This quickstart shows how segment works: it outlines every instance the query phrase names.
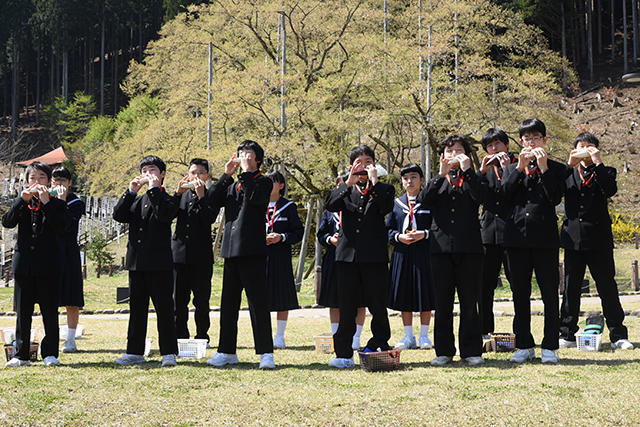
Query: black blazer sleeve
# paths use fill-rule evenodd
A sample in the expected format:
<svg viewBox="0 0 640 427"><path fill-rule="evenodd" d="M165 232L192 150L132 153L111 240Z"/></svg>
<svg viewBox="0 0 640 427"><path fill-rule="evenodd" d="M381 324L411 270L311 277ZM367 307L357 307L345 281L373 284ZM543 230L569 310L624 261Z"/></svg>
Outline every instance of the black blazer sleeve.
<svg viewBox="0 0 640 427"><path fill-rule="evenodd" d="M440 175L436 175L435 177L430 180L425 188L421 192L418 197L419 202L426 205L433 205L439 191L444 181L445 177Z"/></svg>
<svg viewBox="0 0 640 427"><path fill-rule="evenodd" d="M384 184L379 182L371 188L371 202L370 209L374 209L378 211L383 216L387 214L392 211L394 203L395 189L393 186Z"/></svg>
<svg viewBox="0 0 640 427"><path fill-rule="evenodd" d="M233 179L226 174L222 174L220 178L212 185L208 189L203 199L215 210L218 210L225 205L225 197L229 186L233 183Z"/></svg>
<svg viewBox="0 0 640 427"><path fill-rule="evenodd" d="M386 227L388 231L388 243L394 246L398 244L395 237L400 233L397 231L398 227L396 216L393 212L387 216L386 223Z"/></svg>
<svg viewBox="0 0 640 427"><path fill-rule="evenodd" d="M323 215L316 234L317 239L320 244L325 247L333 246L328 241L329 238L333 236L333 232L334 228L330 217L327 213L327 210Z"/></svg>
<svg viewBox="0 0 640 427"><path fill-rule="evenodd" d="M617 176L617 172L615 168L611 167L607 167L600 163L595 169L596 179L599 183L605 197L608 198L613 197L617 192L617 184L616 180Z"/></svg>
<svg viewBox="0 0 640 427"><path fill-rule="evenodd" d="M286 208L286 215L288 219L289 231L281 234L285 234L285 242L292 245L301 241L303 237L304 231L304 227L300 219L298 212L297 207L295 203ZM307 213L311 215L311 212Z"/></svg>
<svg viewBox="0 0 640 427"><path fill-rule="evenodd" d="M78 224L80 220L85 211L85 206L83 202L77 197L76 199L66 202L66 220L65 233L69 233L77 230Z"/></svg>
<svg viewBox="0 0 640 427"><path fill-rule="evenodd" d="M121 223L130 223L132 218L131 207L137 196L136 193L127 190L119 200L114 208L113 217L114 220Z"/></svg>
<svg viewBox="0 0 640 427"><path fill-rule="evenodd" d="M178 204L177 198L168 194L158 187L148 189L147 194L151 207L152 213L160 223L170 223L177 214L179 205Z"/></svg>
<svg viewBox="0 0 640 427"><path fill-rule="evenodd" d="M19 195L13 202L9 210L3 215L2 220L2 225L6 228L13 228L17 226L21 218L25 213L27 209L28 203L23 200Z"/></svg>
<svg viewBox="0 0 640 427"><path fill-rule="evenodd" d="M349 188L345 183L339 187L330 193L326 201L325 206L326 210L330 212L338 212L346 209L347 205L344 199L348 198L353 188Z"/></svg>
<svg viewBox="0 0 640 427"><path fill-rule="evenodd" d="M247 204L260 206L266 203L268 204L270 196L272 183L271 180L256 180L255 174L252 172L244 172L239 175L238 180L244 188L245 195L244 199Z"/></svg>
<svg viewBox="0 0 640 427"><path fill-rule="evenodd" d="M541 180L544 192L547 199L554 206L560 204L565 188L565 182L567 171L566 166L559 163L551 163L550 161L549 168L546 172L541 174Z"/></svg>

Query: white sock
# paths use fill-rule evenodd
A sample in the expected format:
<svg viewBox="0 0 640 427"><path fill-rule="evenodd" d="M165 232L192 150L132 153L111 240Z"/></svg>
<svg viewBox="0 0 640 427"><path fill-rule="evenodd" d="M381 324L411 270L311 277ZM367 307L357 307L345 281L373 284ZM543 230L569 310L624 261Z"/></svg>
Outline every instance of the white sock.
<svg viewBox="0 0 640 427"><path fill-rule="evenodd" d="M428 324L421 324L421 332L420 336L423 337L427 337L429 332L430 325Z"/></svg>
<svg viewBox="0 0 640 427"><path fill-rule="evenodd" d="M407 326L404 326L404 330L406 338L407 337L412 337L413 335L413 326L411 325Z"/></svg>
<svg viewBox="0 0 640 427"><path fill-rule="evenodd" d="M66 340L68 342L74 342L75 340L76 333L76 329L68 328L68 332Z"/></svg>
<svg viewBox="0 0 640 427"><path fill-rule="evenodd" d="M361 335L362 329L363 329L363 325L360 325L356 324L356 334L355 332L354 337L358 337L358 339Z"/></svg>
<svg viewBox="0 0 640 427"><path fill-rule="evenodd" d="M276 336L279 336L284 337L286 327L287 323L287 320L277 320L277 329Z"/></svg>
<svg viewBox="0 0 640 427"><path fill-rule="evenodd" d="M338 329L339 323L331 323L331 328L332 334L334 334L336 333Z"/></svg>

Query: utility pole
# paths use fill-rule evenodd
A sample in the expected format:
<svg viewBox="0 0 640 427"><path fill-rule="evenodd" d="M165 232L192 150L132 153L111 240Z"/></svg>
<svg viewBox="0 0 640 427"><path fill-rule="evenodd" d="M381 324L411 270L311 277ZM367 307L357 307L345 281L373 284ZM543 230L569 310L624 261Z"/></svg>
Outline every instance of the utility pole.
<svg viewBox="0 0 640 427"><path fill-rule="evenodd" d="M211 114L212 92L212 85L213 65L212 67L213 60L212 56L213 52L213 46L211 42L209 42L208 53L209 62L208 71L208 104L207 127L207 151L210 151L211 145L212 128L211 125Z"/></svg>

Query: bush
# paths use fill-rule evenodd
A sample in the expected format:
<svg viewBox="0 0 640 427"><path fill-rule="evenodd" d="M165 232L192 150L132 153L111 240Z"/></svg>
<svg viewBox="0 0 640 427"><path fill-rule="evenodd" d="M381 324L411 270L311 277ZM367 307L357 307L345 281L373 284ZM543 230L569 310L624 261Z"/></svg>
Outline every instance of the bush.
<svg viewBox="0 0 640 427"><path fill-rule="evenodd" d="M86 247L87 253L87 257L91 260L97 263L96 273L97 271L97 277L100 277L100 273L103 266L110 265L114 262L114 255L107 247L108 243L106 238L101 234L97 234L89 240Z"/></svg>
<svg viewBox="0 0 640 427"><path fill-rule="evenodd" d="M633 243L640 235L640 224L635 218L613 211L610 212L612 223L612 229L614 242L621 243Z"/></svg>

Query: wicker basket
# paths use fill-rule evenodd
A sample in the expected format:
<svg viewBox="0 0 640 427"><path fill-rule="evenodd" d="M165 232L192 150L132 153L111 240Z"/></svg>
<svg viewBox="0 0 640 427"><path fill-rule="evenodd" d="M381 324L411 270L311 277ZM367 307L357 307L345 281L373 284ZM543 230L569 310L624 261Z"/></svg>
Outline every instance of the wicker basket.
<svg viewBox="0 0 640 427"><path fill-rule="evenodd" d="M320 353L326 354L330 354L334 353L334 348L333 335L329 333L325 333L318 335L314 336L315 346L316 351Z"/></svg>
<svg viewBox="0 0 640 427"><path fill-rule="evenodd" d="M516 338L515 334L511 333L491 333L489 342L491 351L496 352L512 352L516 350L516 346L515 342Z"/></svg>
<svg viewBox="0 0 640 427"><path fill-rule="evenodd" d="M17 350L16 346L10 345L4 345L5 354L7 362L11 360L16 354ZM31 343L30 348L30 358L29 356L30 361L34 362L37 360L37 356L39 347L39 343L35 342L36 343Z"/></svg>
<svg viewBox="0 0 640 427"><path fill-rule="evenodd" d="M400 350L397 349L378 352L358 352L361 368L367 372L386 371L396 370L400 368Z"/></svg>

